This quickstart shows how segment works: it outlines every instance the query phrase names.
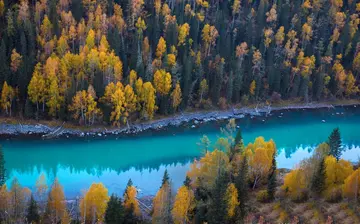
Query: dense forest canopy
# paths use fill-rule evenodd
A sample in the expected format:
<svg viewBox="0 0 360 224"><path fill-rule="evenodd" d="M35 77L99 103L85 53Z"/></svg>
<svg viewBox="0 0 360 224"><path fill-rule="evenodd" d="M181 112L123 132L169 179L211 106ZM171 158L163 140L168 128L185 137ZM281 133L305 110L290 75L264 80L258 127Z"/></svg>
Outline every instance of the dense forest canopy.
<svg viewBox="0 0 360 224"><path fill-rule="evenodd" d="M225 0L219 1L189 0L121 0L46 0L18 1L0 0L0 69L1 111L3 115L33 118L59 118L63 120L75 120L85 125L103 121L118 125L141 119L151 119L156 114L168 114L191 107L197 108L226 107L233 104L245 105L252 102L274 102L284 99L299 99L305 101L356 97L359 91L358 82L360 71L360 33L358 29L360 21L360 4L355 0L297 0L293 1L285 0Z"/></svg>

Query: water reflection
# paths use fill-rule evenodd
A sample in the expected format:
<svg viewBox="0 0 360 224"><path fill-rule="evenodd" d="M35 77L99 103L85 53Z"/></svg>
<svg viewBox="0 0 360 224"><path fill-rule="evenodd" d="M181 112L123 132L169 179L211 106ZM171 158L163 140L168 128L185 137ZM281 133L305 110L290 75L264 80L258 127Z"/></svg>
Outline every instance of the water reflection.
<svg viewBox="0 0 360 224"><path fill-rule="evenodd" d="M200 156L200 151L196 144L202 135L206 134L214 144L220 135L219 128L224 126L224 122L214 122L197 128L170 128L164 133L147 133L142 136L129 138L93 140L61 140L41 141L37 140L15 141L3 141L6 163L6 167L11 178L16 176L22 185L32 188L41 172L45 173L50 184L56 175L64 186L67 197L73 197L80 193L82 189L88 188L91 183L101 181L108 187L110 192L122 193L129 178L141 189L144 195L153 194L158 190L164 170L168 169L175 189L181 185L185 177L188 168L193 159ZM344 144L349 148L344 154L344 159L357 160L359 154L360 134L357 130L360 123L360 108L342 108L317 110L284 112L277 112L268 117L246 117L236 122L242 129L245 143L252 141L258 136L264 136L266 140L273 138L277 145L278 151L278 167L291 168L302 159L310 156L311 151L320 143L326 140L329 134L334 127L340 128Z"/></svg>

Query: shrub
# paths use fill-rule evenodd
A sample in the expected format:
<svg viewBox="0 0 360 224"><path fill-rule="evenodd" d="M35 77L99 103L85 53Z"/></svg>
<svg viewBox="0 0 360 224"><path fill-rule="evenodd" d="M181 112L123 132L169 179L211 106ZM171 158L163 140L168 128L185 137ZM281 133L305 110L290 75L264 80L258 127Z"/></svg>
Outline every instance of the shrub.
<svg viewBox="0 0 360 224"><path fill-rule="evenodd" d="M203 109L211 109L212 107L212 103L210 99L205 99L207 100L203 99L200 103L200 107Z"/></svg>
<svg viewBox="0 0 360 224"><path fill-rule="evenodd" d="M262 202L268 202L269 198L268 194L266 190L260 190L256 195L256 197L257 201Z"/></svg>
<svg viewBox="0 0 360 224"><path fill-rule="evenodd" d="M324 192L324 196L326 201L328 202L335 203L340 201L341 199L342 201L342 190L341 186L335 186L331 187Z"/></svg>
<svg viewBox="0 0 360 224"><path fill-rule="evenodd" d="M296 195L292 196L292 195L290 196L293 202L299 203L307 201L308 199L309 194L307 190L303 190Z"/></svg>
<svg viewBox="0 0 360 224"><path fill-rule="evenodd" d="M277 92L273 92L271 96L271 99L270 99L272 103L277 103L281 101L281 94L280 94Z"/></svg>
<svg viewBox="0 0 360 224"><path fill-rule="evenodd" d="M219 108L223 110L227 109L227 102L225 98L223 97L221 97L218 102L218 104Z"/></svg>
<svg viewBox="0 0 360 224"><path fill-rule="evenodd" d="M241 104L243 105L247 105L249 101L249 96L247 95L243 95L241 98Z"/></svg>

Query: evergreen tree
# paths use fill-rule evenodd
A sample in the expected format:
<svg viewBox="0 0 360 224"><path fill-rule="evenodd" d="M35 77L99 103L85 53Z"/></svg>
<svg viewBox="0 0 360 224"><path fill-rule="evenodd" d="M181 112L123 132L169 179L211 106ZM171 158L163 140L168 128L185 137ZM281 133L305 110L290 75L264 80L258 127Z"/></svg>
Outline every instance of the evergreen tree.
<svg viewBox="0 0 360 224"><path fill-rule="evenodd" d="M326 159L322 158L319 165L315 171L312 177L311 182L311 191L317 195L318 196L320 196L323 191L324 191L326 186L325 183L326 175L325 160Z"/></svg>
<svg viewBox="0 0 360 224"><path fill-rule="evenodd" d="M105 223L108 224L119 224L124 222L124 209L122 203L121 198L120 198L113 194L108 202L105 214Z"/></svg>
<svg viewBox="0 0 360 224"><path fill-rule="evenodd" d="M339 128L335 128L330 135L328 139L328 143L330 147L330 151L329 154L333 156L338 160L339 160L342 153L342 149L341 145L342 143L341 139L340 132Z"/></svg>
<svg viewBox="0 0 360 224"><path fill-rule="evenodd" d="M268 178L267 188L268 200L272 201L274 198L276 187L276 171L277 167L276 162L276 155L274 152L272 162L272 166L271 166Z"/></svg>
<svg viewBox="0 0 360 224"><path fill-rule="evenodd" d="M235 140L235 145L242 144L243 142L242 132L240 128L239 128L236 135Z"/></svg>
<svg viewBox="0 0 360 224"><path fill-rule="evenodd" d="M29 203L29 206L27 212L26 218L28 223L39 223L40 219L39 213L38 211L38 207L37 203L34 198L33 195L31 195Z"/></svg>
<svg viewBox="0 0 360 224"><path fill-rule="evenodd" d="M184 184L184 186L189 187L190 187L191 181L190 177L187 175L185 181L183 182Z"/></svg>
<svg viewBox="0 0 360 224"><path fill-rule="evenodd" d="M123 217L124 223L129 224L135 224L139 222L138 218L135 213L135 210L133 204L129 207L131 208L126 208L126 207L123 209L124 211ZM133 186L133 183L131 179L130 178L127 184L127 188ZM124 192L124 196L125 198L126 191ZM117 210L115 211L119 211L121 210Z"/></svg>
<svg viewBox="0 0 360 224"><path fill-rule="evenodd" d="M229 183L228 174L221 170L216 180L213 188L211 192L211 197L209 207L208 215L208 219L209 223L218 224L223 224L226 219L227 209L227 207L225 199L225 195L228 183Z"/></svg>
<svg viewBox="0 0 360 224"><path fill-rule="evenodd" d="M1 144L0 146L0 186L4 185L6 181L6 176L5 161L4 154Z"/></svg>
<svg viewBox="0 0 360 224"><path fill-rule="evenodd" d="M243 159L242 159L240 168L239 173L235 180L235 185L238 191L238 200L240 203L238 216L239 220L243 220L245 217L247 213L248 195L248 160L246 156L245 155Z"/></svg>
<svg viewBox="0 0 360 224"><path fill-rule="evenodd" d="M162 185L166 184L164 183L169 183L169 177L167 169L166 169L163 176L162 181Z"/></svg>

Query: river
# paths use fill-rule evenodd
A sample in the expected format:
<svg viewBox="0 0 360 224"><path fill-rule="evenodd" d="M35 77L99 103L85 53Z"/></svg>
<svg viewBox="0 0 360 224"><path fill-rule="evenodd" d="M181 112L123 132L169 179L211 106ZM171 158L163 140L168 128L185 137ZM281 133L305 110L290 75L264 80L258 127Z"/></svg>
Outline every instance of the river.
<svg viewBox="0 0 360 224"><path fill-rule="evenodd" d="M157 133L148 132L134 137L129 137L93 139L21 140L4 140L0 141L4 149L7 170L9 178L7 184L9 185L15 176L21 184L33 190L38 176L42 173L46 174L49 186L56 176L64 187L65 195L69 198L74 198L90 186L92 182L103 182L110 192L122 195L128 179L131 178L134 184L139 188L140 196L154 195L159 188L164 170L168 170L174 189L180 186L193 159L199 157L201 153L197 143L203 134L207 135L213 143L221 136L220 127L224 126L225 122L213 122L193 128L168 128L165 132ZM333 128L339 126L345 150L342 157L356 162L360 156L360 107L350 106L331 109L318 109L275 112L269 116L252 117L247 116L235 122L241 127L245 144L253 140L258 136L263 136L267 141L271 138L275 141L278 150L277 167L286 168L291 168L304 158L310 156L313 149L316 145L326 140Z"/></svg>

